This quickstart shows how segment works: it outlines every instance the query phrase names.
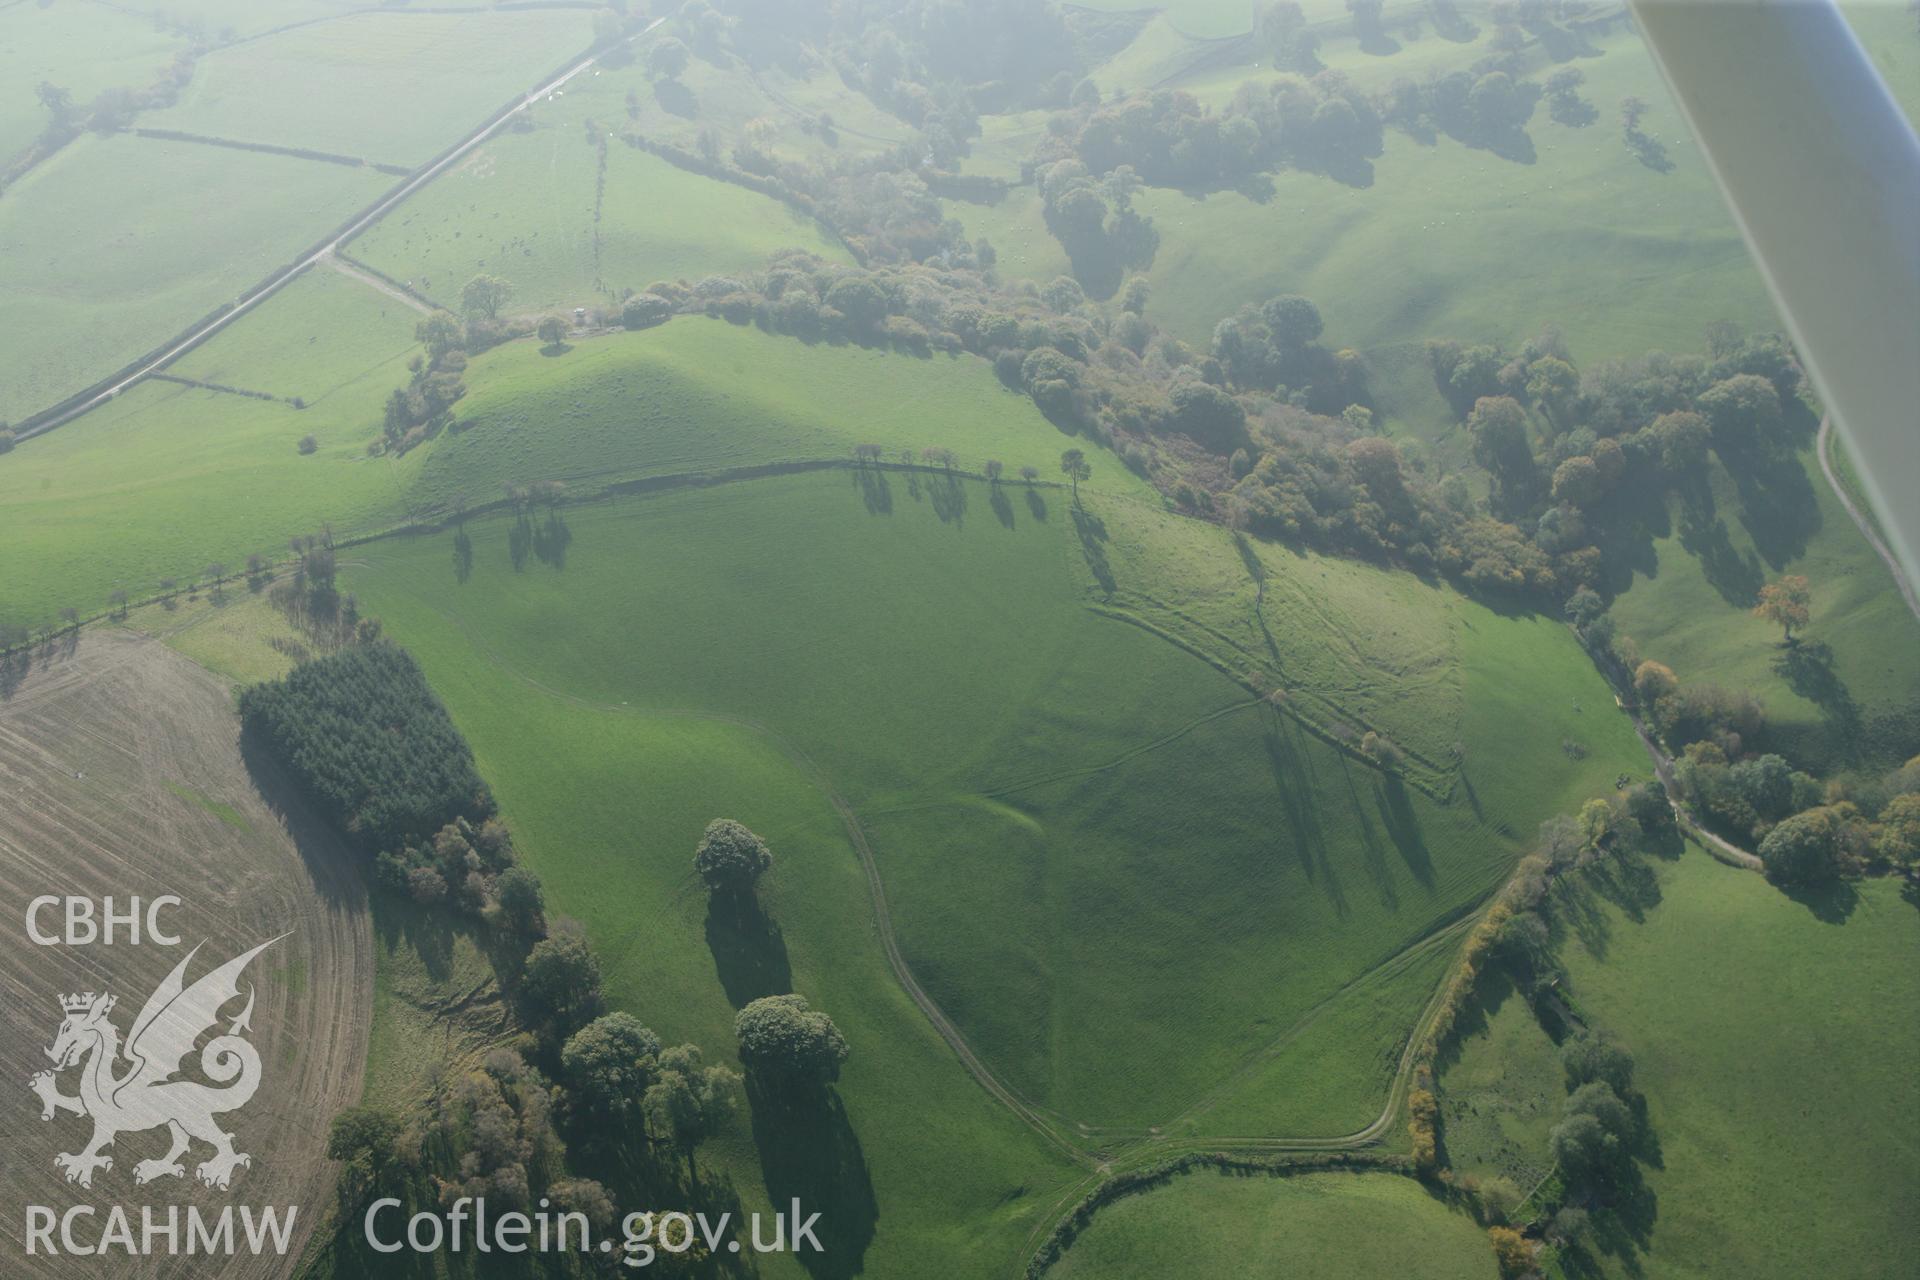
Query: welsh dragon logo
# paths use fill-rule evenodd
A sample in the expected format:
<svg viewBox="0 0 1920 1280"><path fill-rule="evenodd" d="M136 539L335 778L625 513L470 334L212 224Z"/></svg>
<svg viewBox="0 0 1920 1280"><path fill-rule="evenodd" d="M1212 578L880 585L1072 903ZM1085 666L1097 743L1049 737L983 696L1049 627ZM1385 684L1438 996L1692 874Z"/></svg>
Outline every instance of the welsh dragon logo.
<svg viewBox="0 0 1920 1280"><path fill-rule="evenodd" d="M163 1157L139 1161L133 1168L136 1184L185 1175L182 1157L195 1139L212 1147L213 1155L195 1169L197 1179L211 1187L227 1189L236 1169L251 1165L251 1156L234 1150L234 1135L223 1130L213 1117L242 1108L254 1095L262 1078L259 1053L241 1034L249 1031L255 993L249 985L245 1008L199 1052L199 1069L218 1087L175 1077L203 1034L216 1027L222 1007L240 995L237 979L247 965L278 937L238 956L186 986L183 974L200 947L191 950L147 999L123 1043L109 1017L117 998L104 992L62 996L63 1022L47 1054L56 1067L34 1074L28 1085L41 1100L43 1122L61 1111L92 1117L93 1137L80 1152L56 1154L54 1164L70 1182L90 1188L95 1171L112 1170L112 1157L102 1153L122 1133L166 1127L172 1143ZM78 1096L59 1093L56 1074L81 1066Z"/></svg>

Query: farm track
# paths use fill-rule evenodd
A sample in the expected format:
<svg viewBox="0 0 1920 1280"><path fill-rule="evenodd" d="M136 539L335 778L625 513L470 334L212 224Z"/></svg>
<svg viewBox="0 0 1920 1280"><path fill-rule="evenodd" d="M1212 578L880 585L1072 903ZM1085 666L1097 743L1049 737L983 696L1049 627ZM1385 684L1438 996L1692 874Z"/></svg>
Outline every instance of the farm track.
<svg viewBox="0 0 1920 1280"><path fill-rule="evenodd" d="M1831 461L1832 420L1830 414L1823 416L1816 438L1816 453L1823 473L1835 495L1864 538L1885 564L1909 610L1920 620L1920 592L1904 573L1898 561L1871 520L1858 507L1841 481Z"/></svg>
<svg viewBox="0 0 1920 1280"><path fill-rule="evenodd" d="M394 287L351 264L338 252L336 247L325 254L323 259L326 265L342 275L365 285L411 309L423 315L431 315L434 309L414 296Z"/></svg>
<svg viewBox="0 0 1920 1280"><path fill-rule="evenodd" d="M0 706L0 896L16 905L41 894L129 897L177 893L185 902L165 919L183 945L36 947L26 939L19 915L0 950L0 1087L14 1094L0 1127L10 1157L0 1181L9 1200L54 1206L123 1200L132 1192L132 1164L163 1149L165 1135L128 1131L110 1150L115 1162L87 1192L68 1186L53 1167L52 1156L82 1141L85 1121L67 1115L45 1124L25 1088L59 1019L57 994L110 989L119 999L122 1025L190 945L206 943L190 976L267 938L292 931L257 961L248 979L259 991L252 1038L264 1062L265 1086L248 1106L225 1117L255 1162L240 1173L234 1188L242 1203L299 1205L291 1247L285 1257L236 1255L218 1274L245 1280L289 1275L331 1203L333 1173L323 1151L330 1115L358 1097L371 1015L374 952L357 861L298 805L278 805L279 782L267 777L264 796L241 759L229 685L149 637L97 627L39 654L26 680ZM10 1216L0 1227L0 1273L44 1278L99 1274L92 1259L24 1255L23 1222ZM218 1209L234 1199L189 1180L141 1191L144 1202ZM115 1264L129 1275L172 1278L207 1274L197 1258L153 1256Z"/></svg>
<svg viewBox="0 0 1920 1280"><path fill-rule="evenodd" d="M1060 1132L1060 1127L996 1077L974 1051L960 1031L915 980L897 944L890 911L871 846L853 808L814 761L802 749L766 725L749 717L697 709L635 707L587 698L560 690L529 675L487 644L460 617L436 610L487 657L488 662L503 674L551 698L588 709L619 714L702 720L733 725L749 730L774 745L827 800L836 813L862 865L867 880L884 954L896 980L980 1086L1074 1163L1090 1167L1093 1157Z"/></svg>
<svg viewBox="0 0 1920 1280"><path fill-rule="evenodd" d="M1403 1104L1421 1039L1446 992L1438 986L1408 1031L1380 1113L1367 1126L1346 1135L1293 1137L1281 1135L1176 1138L1163 1136L1155 1130L1074 1132L1074 1123L1034 1105L992 1072L940 1007L919 985L900 949L876 859L858 815L809 755L773 729L748 717L696 709L638 707L587 698L555 688L522 671L456 615L436 610L503 674L544 695L580 707L620 714L706 720L745 728L773 744L829 802L863 866L884 954L897 982L948 1045L975 1082L1088 1175L1068 1187L1037 1224L1016 1262L1016 1272L1059 1219L1120 1164L1133 1165L1189 1152L1318 1153L1364 1150L1380 1143ZM1254 1052L1232 1076L1169 1123L1206 1111L1225 1089L1310 1026L1341 997L1382 974L1400 970L1430 952L1456 941L1479 917L1484 897L1329 995L1274 1040ZM1128 760L1181 737L1197 726L1257 703L1232 704L1126 754ZM1121 1149L1108 1159L1084 1145L1089 1138L1119 1141ZM1109 765L1058 775L1069 779L1114 766ZM1001 794L1055 779L1049 778L995 792Z"/></svg>

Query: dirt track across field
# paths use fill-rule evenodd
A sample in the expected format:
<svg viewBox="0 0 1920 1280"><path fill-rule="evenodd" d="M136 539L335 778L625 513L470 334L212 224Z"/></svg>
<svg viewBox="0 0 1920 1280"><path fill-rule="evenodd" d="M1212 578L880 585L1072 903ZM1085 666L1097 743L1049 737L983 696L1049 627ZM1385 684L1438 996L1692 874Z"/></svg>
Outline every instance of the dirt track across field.
<svg viewBox="0 0 1920 1280"><path fill-rule="evenodd" d="M332 1199L334 1173L323 1152L329 1118L359 1096L373 999L373 950L362 880L347 851L270 777L261 786L242 761L230 687L157 641L109 629L91 629L37 652L25 680L0 684L0 1151L0 1276L50 1277L114 1275L252 1280L290 1275ZM186 1176L135 1185L134 1164L166 1153L167 1131L124 1132L106 1152L114 1161L85 1188L68 1183L54 1165L55 1154L82 1150L92 1122L64 1112L45 1122L28 1079L51 1065L45 1053L61 1023L64 993L111 991L120 1002L110 1018L124 1036L147 997L194 945L202 944L185 981L282 933L239 980L257 991L249 1037L262 1061L259 1091L243 1108L215 1117L252 1160L223 1192L197 1183L193 1170L211 1151L197 1142L185 1157ZM26 1256L25 1205L44 1205L59 1213L79 1203L96 1206L99 1216L79 1222L78 1235L97 1239L110 1206L126 1206L138 1237L141 1208L195 1205L208 1217L228 1206L300 1206L288 1254L228 1258ZM26 934L26 904L40 895L98 898L179 895L184 904L161 917L181 945L39 946ZM58 1074L60 1093L77 1094L80 1067ZM57 909L40 915L42 930L61 931ZM220 1021L221 1033L241 1010L235 1000ZM198 1055L189 1053L182 1077L196 1077Z"/></svg>

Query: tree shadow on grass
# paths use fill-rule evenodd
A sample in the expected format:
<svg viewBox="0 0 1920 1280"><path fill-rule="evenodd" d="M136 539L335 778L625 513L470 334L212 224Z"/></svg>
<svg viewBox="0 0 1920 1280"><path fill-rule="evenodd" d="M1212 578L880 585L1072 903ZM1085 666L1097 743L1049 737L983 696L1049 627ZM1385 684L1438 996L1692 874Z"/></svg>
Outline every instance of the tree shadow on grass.
<svg viewBox="0 0 1920 1280"><path fill-rule="evenodd" d="M453 563L457 583L464 584L470 580L474 558L471 536L462 527L456 530L453 542Z"/></svg>
<svg viewBox="0 0 1920 1280"><path fill-rule="evenodd" d="M1630 133L1627 138L1628 149L1642 165L1653 171L1664 174L1673 171L1675 166L1664 144L1651 136L1636 130Z"/></svg>
<svg viewBox="0 0 1920 1280"><path fill-rule="evenodd" d="M996 481L990 484L990 507L999 523L1007 529L1013 529L1015 525L1014 510L1003 485Z"/></svg>
<svg viewBox="0 0 1920 1280"><path fill-rule="evenodd" d="M760 1155L764 1181L770 1201L777 1211L797 1200L803 1222L809 1214L820 1214L813 1230L822 1247L817 1253L806 1247L793 1256L817 1280L843 1280L863 1272L865 1254L874 1237L878 1208L862 1149L837 1092L826 1088L810 1097L792 1098L770 1094L750 1078L747 1090L752 1116L752 1136Z"/></svg>
<svg viewBox="0 0 1920 1280"><path fill-rule="evenodd" d="M1517 989L1512 975L1503 964L1488 964L1481 969L1473 984L1471 994L1460 1006L1450 1031L1439 1047L1434 1066L1436 1075L1443 1077L1448 1068L1457 1062L1467 1041L1487 1030L1493 1018Z"/></svg>
<svg viewBox="0 0 1920 1280"><path fill-rule="evenodd" d="M1844 880L1836 880L1825 884L1783 886L1782 891L1792 900L1807 908L1816 919L1824 923L1839 925L1847 922L1859 901L1859 893L1852 882Z"/></svg>
<svg viewBox="0 0 1920 1280"><path fill-rule="evenodd" d="M1613 925L1601 903L1601 898L1585 878L1577 875L1562 875L1555 881L1550 926L1556 950L1570 934L1593 959L1604 961L1609 951Z"/></svg>
<svg viewBox="0 0 1920 1280"><path fill-rule="evenodd" d="M685 119L694 119L698 113L698 101L696 95L683 84L676 80L661 79L655 82L653 88L654 97L661 108L670 114Z"/></svg>
<svg viewBox="0 0 1920 1280"><path fill-rule="evenodd" d="M1635 924L1644 923L1647 913L1660 904L1662 897L1658 877L1652 865L1636 854L1630 853L1600 859L1585 870L1584 877L1599 896L1611 904Z"/></svg>
<svg viewBox="0 0 1920 1280"><path fill-rule="evenodd" d="M886 473L878 467L859 466L854 469L854 483L861 493L864 506L870 515L890 515L893 508L892 494Z"/></svg>
<svg viewBox="0 0 1920 1280"><path fill-rule="evenodd" d="M1435 875L1430 852L1426 846L1407 788L1399 777L1388 774L1375 784L1375 800L1389 835L1415 879L1424 888L1432 892L1435 886Z"/></svg>
<svg viewBox="0 0 1920 1280"><path fill-rule="evenodd" d="M1818 498L1798 453L1772 457L1757 449L1723 458L1723 464L1737 486L1741 504L1740 519L1760 558L1777 573L1804 554L1823 523Z"/></svg>
<svg viewBox="0 0 1920 1280"><path fill-rule="evenodd" d="M524 571L533 543L533 530L531 521L523 510L516 517L509 529L509 551L511 564L515 572Z"/></svg>
<svg viewBox="0 0 1920 1280"><path fill-rule="evenodd" d="M1340 919L1346 919L1351 912L1337 872L1325 854L1327 842L1314 799L1315 794L1309 758L1301 751L1297 736L1299 732L1283 714L1273 712L1274 723L1261 734L1279 801L1286 818L1296 859L1308 880L1320 886Z"/></svg>
<svg viewBox="0 0 1920 1280"><path fill-rule="evenodd" d="M1397 910L1399 903L1396 882L1379 836L1360 791L1354 783L1355 765L1341 752L1338 759L1347 789L1352 813L1358 825L1363 857L1367 869L1375 884L1381 903L1390 910Z"/></svg>
<svg viewBox="0 0 1920 1280"><path fill-rule="evenodd" d="M955 473L943 469L929 476L926 482L934 513L944 523L962 524L967 506L967 498L964 484Z"/></svg>
<svg viewBox="0 0 1920 1280"><path fill-rule="evenodd" d="M1047 505L1041 493L1033 486L1029 485L1026 490L1026 503L1030 516L1038 523L1046 523L1049 514Z"/></svg>
<svg viewBox="0 0 1920 1280"><path fill-rule="evenodd" d="M1654 486L1621 486L1595 510L1599 518L1593 525L1595 543L1602 552L1603 591L1615 596L1631 588L1636 573L1649 579L1658 577L1660 563L1655 541L1668 537L1673 529L1667 492Z"/></svg>
<svg viewBox="0 0 1920 1280"><path fill-rule="evenodd" d="M1860 743L1861 718L1858 706L1834 668L1834 658L1830 646L1822 642L1803 640L1782 648L1772 663L1773 671L1796 693L1818 706L1827 718L1833 731L1830 740L1842 755L1856 755Z"/></svg>
<svg viewBox="0 0 1920 1280"><path fill-rule="evenodd" d="M1112 572L1104 547L1108 537L1104 522L1076 504L1070 510L1086 563L1107 598L1111 598L1117 589L1117 583Z"/></svg>
<svg viewBox="0 0 1920 1280"><path fill-rule="evenodd" d="M1470 779L1463 768L1459 775L1465 797L1476 820L1484 822L1486 818L1482 803Z"/></svg>
<svg viewBox="0 0 1920 1280"><path fill-rule="evenodd" d="M545 519L532 533L532 548L535 555L540 561L557 570L564 570L567 552L573 538L570 529L557 510L552 508Z"/></svg>
<svg viewBox="0 0 1920 1280"><path fill-rule="evenodd" d="M764 996L788 994L792 990L790 966L781 928L765 911L751 890L739 893L716 892L710 895L704 933L721 983L732 1006L737 1009Z"/></svg>
<svg viewBox="0 0 1920 1280"><path fill-rule="evenodd" d="M1554 63L1563 63L1577 58L1600 56L1600 52L1583 33L1571 30L1554 23L1542 23L1530 28L1531 32L1538 37L1542 48Z"/></svg>
<svg viewBox="0 0 1920 1280"><path fill-rule="evenodd" d="M239 736L239 750L244 767L258 795L290 836L315 888L332 907L350 910L364 909L369 898L365 879L366 859L320 816L270 748L256 733L243 728Z"/></svg>
<svg viewBox="0 0 1920 1280"><path fill-rule="evenodd" d="M1703 481L1684 492L1678 537L1681 547L1695 557L1705 578L1729 605L1743 610L1752 606L1765 579L1765 570L1759 556L1750 549L1744 553L1733 545L1725 520L1718 517L1710 488Z"/></svg>

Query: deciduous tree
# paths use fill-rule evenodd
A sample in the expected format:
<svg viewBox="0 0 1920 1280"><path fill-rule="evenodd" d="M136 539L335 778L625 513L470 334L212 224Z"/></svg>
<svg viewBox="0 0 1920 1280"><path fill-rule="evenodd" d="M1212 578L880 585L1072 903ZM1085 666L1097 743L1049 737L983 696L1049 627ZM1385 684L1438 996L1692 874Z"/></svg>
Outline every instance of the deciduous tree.
<svg viewBox="0 0 1920 1280"><path fill-rule="evenodd" d="M463 286L461 297L462 310L469 316L477 316L490 320L497 319L500 308L511 294L511 286L504 280L484 273L475 276Z"/></svg>
<svg viewBox="0 0 1920 1280"><path fill-rule="evenodd" d="M1077 487L1079 482L1090 477L1091 469L1083 450L1075 448L1064 451L1061 456L1060 469L1071 481L1073 499L1077 505Z"/></svg>
<svg viewBox="0 0 1920 1280"><path fill-rule="evenodd" d="M667 1049L658 1056L657 1079L644 1093L644 1110L656 1136L679 1146L687 1161L690 1185L698 1186L695 1151L700 1142L720 1131L731 1117L740 1075L722 1066L704 1066L699 1048L689 1044Z"/></svg>
<svg viewBox="0 0 1920 1280"><path fill-rule="evenodd" d="M709 823L695 851L694 860L695 869L710 891L738 892L750 889L772 864L772 856L766 842L744 825L731 819L721 818Z"/></svg>
<svg viewBox="0 0 1920 1280"><path fill-rule="evenodd" d="M777 1089L820 1089L835 1081L849 1052L847 1042L826 1013L812 1009L803 995L789 994L759 998L745 1006L735 1018L740 1057L752 1078Z"/></svg>
<svg viewBox="0 0 1920 1280"><path fill-rule="evenodd" d="M1807 579L1800 575L1787 575L1761 588L1753 614L1783 626L1785 644L1794 644L1794 627L1806 627L1810 618L1810 587Z"/></svg>
<svg viewBox="0 0 1920 1280"><path fill-rule="evenodd" d="M596 1018L567 1039L561 1051L562 1071L573 1096L594 1116L622 1121L641 1115L643 1096L655 1077L656 1062L662 1049L660 1038L628 1013L616 1012Z"/></svg>

